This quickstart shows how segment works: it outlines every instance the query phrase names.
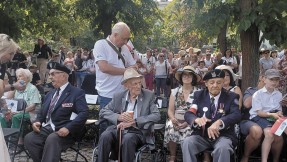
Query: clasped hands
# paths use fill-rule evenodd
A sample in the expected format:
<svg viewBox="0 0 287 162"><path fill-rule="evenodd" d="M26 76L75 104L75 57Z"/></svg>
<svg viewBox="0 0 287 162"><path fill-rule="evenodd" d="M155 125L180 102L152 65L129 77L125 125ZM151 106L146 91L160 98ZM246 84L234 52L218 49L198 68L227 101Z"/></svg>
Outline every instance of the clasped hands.
<svg viewBox="0 0 287 162"><path fill-rule="evenodd" d="M214 139L218 138L220 134L220 133L219 129L222 124L221 120L218 120L212 124L209 128L207 128L208 137ZM211 119L205 118L207 117L202 117L200 118L196 118L194 122L199 126L201 127L206 125L206 123L211 122Z"/></svg>
<svg viewBox="0 0 287 162"><path fill-rule="evenodd" d="M186 122L180 123L176 118L172 118L171 120L176 130L183 129L187 127L188 125L188 123Z"/></svg>
<svg viewBox="0 0 287 162"><path fill-rule="evenodd" d="M122 122L117 125L117 129L123 129L133 126L135 126L135 121L131 115L127 112L123 112L123 113L119 115L118 120L118 121Z"/></svg>
<svg viewBox="0 0 287 162"><path fill-rule="evenodd" d="M69 134L69 130L67 128L63 127L56 132L60 137L65 137ZM40 122L36 122L32 124L32 128L34 132L39 133L40 133L41 123Z"/></svg>

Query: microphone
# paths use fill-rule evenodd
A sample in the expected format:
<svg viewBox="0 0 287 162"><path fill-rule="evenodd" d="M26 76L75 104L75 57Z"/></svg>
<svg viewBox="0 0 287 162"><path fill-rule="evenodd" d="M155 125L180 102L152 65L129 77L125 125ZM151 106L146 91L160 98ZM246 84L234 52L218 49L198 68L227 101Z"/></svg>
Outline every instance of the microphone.
<svg viewBox="0 0 287 162"><path fill-rule="evenodd" d="M197 112L198 107L197 104L192 104L189 110L188 111L193 113L194 114L198 113Z"/></svg>

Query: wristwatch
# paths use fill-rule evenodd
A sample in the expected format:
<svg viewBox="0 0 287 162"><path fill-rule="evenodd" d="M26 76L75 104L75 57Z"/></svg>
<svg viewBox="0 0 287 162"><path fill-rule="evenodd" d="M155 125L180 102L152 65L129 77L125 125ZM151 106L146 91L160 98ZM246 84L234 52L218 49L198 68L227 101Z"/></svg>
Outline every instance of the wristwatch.
<svg viewBox="0 0 287 162"><path fill-rule="evenodd" d="M13 84L10 84L10 89L11 91L15 90L15 86L14 88Z"/></svg>

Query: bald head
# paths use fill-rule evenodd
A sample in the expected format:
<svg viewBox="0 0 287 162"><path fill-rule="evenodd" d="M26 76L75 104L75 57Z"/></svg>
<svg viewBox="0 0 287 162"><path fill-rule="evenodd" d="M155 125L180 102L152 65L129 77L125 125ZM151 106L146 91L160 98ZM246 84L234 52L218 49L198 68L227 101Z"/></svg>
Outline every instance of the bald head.
<svg viewBox="0 0 287 162"><path fill-rule="evenodd" d="M130 29L126 23L122 22L119 22L115 24L112 29L112 34L115 33L121 34L125 31L131 32L130 31Z"/></svg>
<svg viewBox="0 0 287 162"><path fill-rule="evenodd" d="M116 46L120 48L121 47L129 41L130 37L130 29L126 23L122 22L119 22L115 24L112 29L112 33L110 39L112 43L116 45Z"/></svg>

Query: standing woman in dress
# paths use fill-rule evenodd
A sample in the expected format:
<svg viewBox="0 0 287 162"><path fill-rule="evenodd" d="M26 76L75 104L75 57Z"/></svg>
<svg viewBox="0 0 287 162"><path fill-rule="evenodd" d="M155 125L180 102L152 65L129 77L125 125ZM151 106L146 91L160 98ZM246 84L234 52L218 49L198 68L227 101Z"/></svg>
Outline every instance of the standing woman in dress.
<svg viewBox="0 0 287 162"><path fill-rule="evenodd" d="M167 146L170 152L170 157L169 162L173 162L176 160L176 156L177 144L180 144L183 139L191 135L192 131L191 127L184 121L184 113L190 108L193 101L193 95L197 88L195 87L202 78L197 74L192 66L185 66L184 68L179 70L175 73L175 77L182 86L172 89L169 101L168 116L169 118L166 123L164 139L164 145Z"/></svg>
<svg viewBox="0 0 287 162"><path fill-rule="evenodd" d="M224 54L224 56L220 59L224 60L224 65L230 66L231 67L233 71L235 71L234 68L235 70L238 66L236 58L232 55L232 53L231 49L227 49Z"/></svg>
<svg viewBox="0 0 287 162"><path fill-rule="evenodd" d="M6 67L5 63L9 61L13 58L15 53L16 53L18 46L8 35L4 34L0 34L0 96L1 98L4 92L4 79L6 68ZM8 151L7 146L4 139L2 129L0 124L0 156L2 160L6 162L10 162L10 159Z"/></svg>
<svg viewBox="0 0 287 162"><path fill-rule="evenodd" d="M68 79L71 84L74 85L75 77L74 70L76 66L75 64L74 55L72 51L68 51L67 54L67 58L65 58L64 63L65 66L70 69L71 73L70 72L69 77Z"/></svg>
<svg viewBox="0 0 287 162"><path fill-rule="evenodd" d="M160 96L161 92L161 89L164 95L164 97L168 97L168 95L166 81L170 71L171 67L168 61L164 59L164 54L162 53L161 52L158 56L158 61L156 61L155 66L155 72L156 90L156 95L159 96Z"/></svg>

